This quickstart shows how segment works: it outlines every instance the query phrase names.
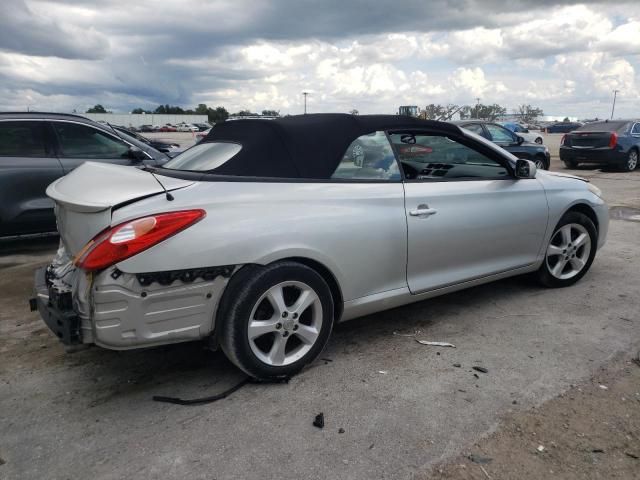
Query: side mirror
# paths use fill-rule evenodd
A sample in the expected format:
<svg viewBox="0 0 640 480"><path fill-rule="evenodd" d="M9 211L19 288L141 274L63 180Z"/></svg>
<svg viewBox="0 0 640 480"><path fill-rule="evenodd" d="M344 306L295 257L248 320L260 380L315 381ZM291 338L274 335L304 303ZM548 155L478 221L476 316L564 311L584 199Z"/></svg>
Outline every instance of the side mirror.
<svg viewBox="0 0 640 480"><path fill-rule="evenodd" d="M130 146L129 149L128 154L131 159L136 161L141 162L147 158L147 156L145 152L139 148L135 146Z"/></svg>
<svg viewBox="0 0 640 480"><path fill-rule="evenodd" d="M518 145L522 145L520 144L524 143L525 139L522 137L518 135L516 135L516 140Z"/></svg>
<svg viewBox="0 0 640 480"><path fill-rule="evenodd" d="M524 159L518 159L516 162L515 172L515 176L520 179L532 179L536 177L537 169L536 165L532 161Z"/></svg>

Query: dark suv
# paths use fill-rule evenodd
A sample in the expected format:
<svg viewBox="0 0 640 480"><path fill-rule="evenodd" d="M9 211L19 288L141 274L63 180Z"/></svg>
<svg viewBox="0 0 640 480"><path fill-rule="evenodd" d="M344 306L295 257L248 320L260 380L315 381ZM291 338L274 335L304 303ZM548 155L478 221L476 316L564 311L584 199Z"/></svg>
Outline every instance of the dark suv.
<svg viewBox="0 0 640 480"><path fill-rule="evenodd" d="M86 161L106 162L116 164L133 166L160 165L169 160L167 156L130 136L115 131L108 126L97 123L77 115L32 112L28 113L0 113L0 237L7 236L55 231L56 227L52 201L46 196L45 191L48 185Z"/></svg>
<svg viewBox="0 0 640 480"><path fill-rule="evenodd" d="M463 120L450 122L488 139L511 153L519 158L531 160L536 164L537 168L548 170L550 166L550 153L546 146L535 143L525 142L523 138L518 136L508 129L502 126L491 122L480 120Z"/></svg>

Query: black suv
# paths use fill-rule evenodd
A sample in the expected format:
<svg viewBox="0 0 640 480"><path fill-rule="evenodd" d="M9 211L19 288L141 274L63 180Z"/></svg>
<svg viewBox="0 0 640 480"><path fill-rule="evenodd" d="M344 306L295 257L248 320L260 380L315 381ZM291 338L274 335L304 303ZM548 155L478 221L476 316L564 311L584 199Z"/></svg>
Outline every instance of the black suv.
<svg viewBox="0 0 640 480"><path fill-rule="evenodd" d="M94 161L133 166L160 165L169 160L166 155L124 133L115 131L108 126L94 122L78 115L30 112L26 113L0 113L0 237L24 234L51 232L56 230L53 203L44 193L48 185L86 161Z"/></svg>
<svg viewBox="0 0 640 480"><path fill-rule="evenodd" d="M480 120L464 120L449 122L479 135L495 143L519 158L531 160L536 164L537 168L548 170L550 167L550 153L546 146L534 143L525 142L523 138L518 136L505 127L491 122Z"/></svg>

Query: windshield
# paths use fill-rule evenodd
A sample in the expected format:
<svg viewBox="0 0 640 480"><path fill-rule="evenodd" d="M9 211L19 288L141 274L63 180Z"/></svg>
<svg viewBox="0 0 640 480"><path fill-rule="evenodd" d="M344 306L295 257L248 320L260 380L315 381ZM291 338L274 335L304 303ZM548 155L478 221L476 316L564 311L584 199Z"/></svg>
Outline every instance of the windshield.
<svg viewBox="0 0 640 480"><path fill-rule="evenodd" d="M198 144L178 155L162 166L169 169L193 171L208 171L213 170L219 167L235 156L242 148L241 144L226 142L212 142Z"/></svg>

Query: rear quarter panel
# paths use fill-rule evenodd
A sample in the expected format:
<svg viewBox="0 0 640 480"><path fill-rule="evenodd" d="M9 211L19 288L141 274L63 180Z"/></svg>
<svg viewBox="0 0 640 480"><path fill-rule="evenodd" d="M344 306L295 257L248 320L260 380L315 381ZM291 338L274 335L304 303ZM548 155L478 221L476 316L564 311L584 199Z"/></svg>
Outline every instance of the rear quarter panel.
<svg viewBox="0 0 640 480"><path fill-rule="evenodd" d="M202 182L173 193L176 200L169 202L161 195L143 200L114 211L112 225L153 213L202 207L208 214L200 222L148 250L120 263L117 268L128 273L152 272L209 266L236 265L251 263L266 264L283 258L304 257L321 263L332 272L339 284L345 301L385 291L406 287L406 220L404 212L404 192L402 183L324 183Z"/></svg>

